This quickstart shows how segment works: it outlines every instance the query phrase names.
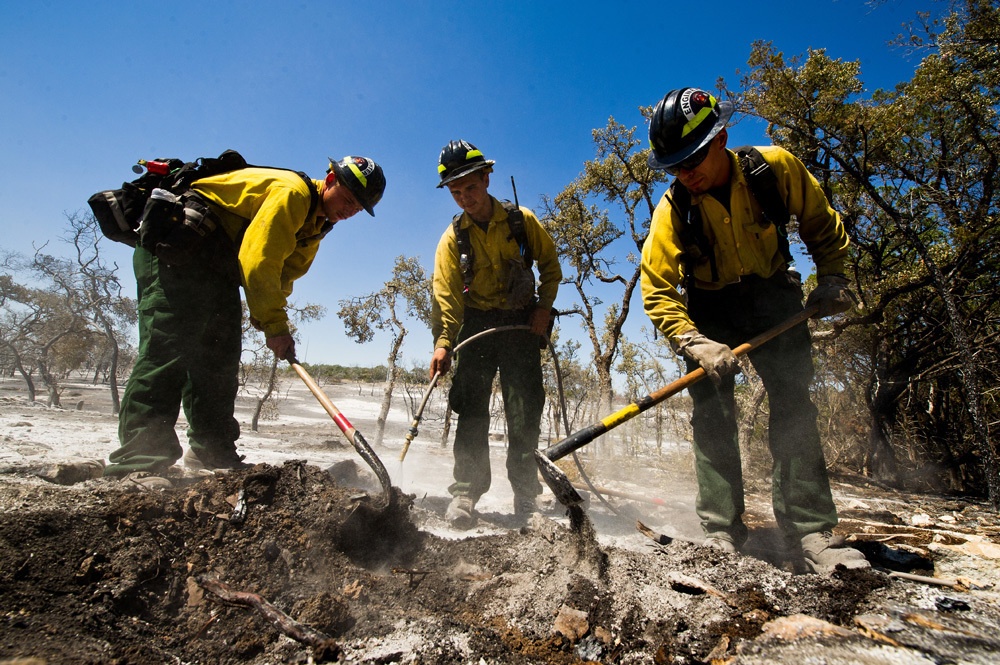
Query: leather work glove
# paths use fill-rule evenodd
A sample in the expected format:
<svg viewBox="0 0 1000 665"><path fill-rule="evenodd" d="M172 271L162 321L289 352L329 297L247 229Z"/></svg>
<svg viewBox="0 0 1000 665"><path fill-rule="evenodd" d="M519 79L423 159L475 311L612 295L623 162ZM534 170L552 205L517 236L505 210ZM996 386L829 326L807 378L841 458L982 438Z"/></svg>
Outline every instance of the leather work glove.
<svg viewBox="0 0 1000 665"><path fill-rule="evenodd" d="M711 340L696 330L690 330L677 336L672 344L676 351L697 362L716 386L720 385L722 378L736 372L738 368L738 362L736 357L728 346Z"/></svg>
<svg viewBox="0 0 1000 665"><path fill-rule="evenodd" d="M547 336L547 330L552 319L551 310L537 307L532 310L528 323L531 329L530 332L535 335L542 336Z"/></svg>
<svg viewBox="0 0 1000 665"><path fill-rule="evenodd" d="M857 300L848 287L850 281L842 275L831 274L820 276L817 281L817 286L809 295L806 301L806 308L816 304L820 310L811 318L822 318L850 310Z"/></svg>

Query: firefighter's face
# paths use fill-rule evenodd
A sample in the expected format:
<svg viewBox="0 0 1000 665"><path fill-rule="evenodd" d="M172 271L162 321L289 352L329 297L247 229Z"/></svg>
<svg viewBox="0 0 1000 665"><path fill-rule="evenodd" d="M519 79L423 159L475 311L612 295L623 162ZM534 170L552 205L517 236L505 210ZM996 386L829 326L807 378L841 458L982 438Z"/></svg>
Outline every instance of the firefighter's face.
<svg viewBox="0 0 1000 665"><path fill-rule="evenodd" d="M322 211L330 222L335 223L346 220L364 209L347 187L343 185L334 177L327 180L327 184L322 197Z"/></svg>
<svg viewBox="0 0 1000 665"><path fill-rule="evenodd" d="M477 221L487 221L492 215L492 203L488 193L489 179L489 174L482 171L476 171L446 184L457 205Z"/></svg>
<svg viewBox="0 0 1000 665"><path fill-rule="evenodd" d="M706 147L708 148L701 161L689 168L681 166L676 168L676 178L693 194L702 194L713 188L726 184L729 178L729 159L726 152L727 132L723 128Z"/></svg>

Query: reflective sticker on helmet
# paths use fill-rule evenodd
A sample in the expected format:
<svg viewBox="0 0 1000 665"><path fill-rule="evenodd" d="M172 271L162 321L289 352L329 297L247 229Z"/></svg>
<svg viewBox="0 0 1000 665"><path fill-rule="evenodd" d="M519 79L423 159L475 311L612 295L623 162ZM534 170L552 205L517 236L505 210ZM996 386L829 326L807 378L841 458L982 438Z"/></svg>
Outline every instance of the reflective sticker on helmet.
<svg viewBox="0 0 1000 665"><path fill-rule="evenodd" d="M681 136L683 138L699 127L706 118L717 116L716 101L714 97L699 89L687 89L682 94L679 101L681 111L688 120L682 129ZM696 105L701 108L695 110Z"/></svg>
<svg viewBox="0 0 1000 665"><path fill-rule="evenodd" d="M364 188L368 187L367 186L367 179L366 175L362 171L356 164L355 162L352 162L347 165ZM366 170L370 173L371 169Z"/></svg>
<svg viewBox="0 0 1000 665"><path fill-rule="evenodd" d="M471 158L477 157L484 158L483 154L479 149L475 149L467 152L466 156L466 160L473 159Z"/></svg>
<svg viewBox="0 0 1000 665"><path fill-rule="evenodd" d="M363 157L346 157L343 161L348 161L347 166L365 189L368 189L368 176L375 172L375 162Z"/></svg>

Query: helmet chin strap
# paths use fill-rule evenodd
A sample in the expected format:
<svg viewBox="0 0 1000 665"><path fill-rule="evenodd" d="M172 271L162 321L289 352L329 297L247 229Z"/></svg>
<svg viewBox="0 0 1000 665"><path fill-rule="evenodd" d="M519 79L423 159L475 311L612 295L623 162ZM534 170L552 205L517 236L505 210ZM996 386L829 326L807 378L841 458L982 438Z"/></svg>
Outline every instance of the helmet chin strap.
<svg viewBox="0 0 1000 665"><path fill-rule="evenodd" d="M327 222L331 224L336 224L336 221L330 219L326 214L323 203L323 199L325 198L325 191L321 198L317 213L317 217L322 217ZM332 170L326 175L325 182L325 189L330 189L336 185L337 181L336 175Z"/></svg>

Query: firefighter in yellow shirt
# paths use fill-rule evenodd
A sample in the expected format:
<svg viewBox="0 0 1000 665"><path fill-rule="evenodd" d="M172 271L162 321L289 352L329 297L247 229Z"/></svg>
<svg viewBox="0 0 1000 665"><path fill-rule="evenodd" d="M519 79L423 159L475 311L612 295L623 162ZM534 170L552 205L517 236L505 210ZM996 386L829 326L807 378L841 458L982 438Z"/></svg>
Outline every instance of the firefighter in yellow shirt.
<svg viewBox="0 0 1000 665"><path fill-rule="evenodd" d="M641 288L646 314L686 361L689 372L701 366L711 380L692 384L694 452L699 488L696 507L706 535L705 545L735 553L749 535L743 522L744 492L737 433L733 376L739 366L731 349L803 310L800 276L792 269L783 220L765 214L765 202L751 190L739 156L727 147L726 125L734 107L695 87L672 90L656 105L650 123L650 168L665 170L677 179L655 209L641 261ZM792 547L801 547L805 562L816 572L828 572L838 565L856 568L869 566L862 554L831 534L837 519L809 390L814 374L809 329L804 323L748 354L765 387L770 404L769 445L773 460L773 509L778 524ZM774 173L773 185L787 214L797 217L799 234L816 266L818 287L810 293L807 305L818 305L820 318L846 311L851 305L844 269L848 240L843 224L816 180L798 159L779 147L756 148L761 161L754 167Z"/></svg>
<svg viewBox="0 0 1000 665"><path fill-rule="evenodd" d="M267 345L280 360L295 357L294 345L285 309L294 281L306 273L314 260L321 240L336 224L365 209L370 215L384 192L385 180L381 167L366 157L350 156L330 163L325 180L313 180L301 173L277 168L249 167L197 180L183 197L186 212L193 206L212 222L201 228L204 234L176 235L177 225L158 242L140 243L132 257L138 290L139 345L136 361L124 392L119 422L119 448L112 452L104 475L129 479L144 488L170 487L167 471L183 454L174 426L183 407L188 425L189 450L183 453L185 466L201 472L245 467L235 445L240 431L234 412L242 344L240 286L244 288L252 325L264 332ZM184 243L169 242L183 237Z"/></svg>
<svg viewBox="0 0 1000 665"><path fill-rule="evenodd" d="M439 161L440 187L447 187L462 211L443 234L437 247L433 280L432 332L435 346L429 373L446 373L451 367L453 347L475 334L491 328L513 325L529 325L531 330L507 330L479 338L459 352L449 398L452 409L458 414L454 448L454 483L448 488L453 497L446 514L447 519L458 528L469 528L476 523L475 504L491 485L489 450L489 407L494 377L499 372L508 432L507 474L514 493L514 514L521 520L537 510L536 499L541 489L532 451L537 449L544 401L540 353L552 315L552 308L562 276L552 239L530 210L499 201L487 193L493 163L467 141L452 141L442 150ZM536 293L532 262L537 262L539 281Z"/></svg>

